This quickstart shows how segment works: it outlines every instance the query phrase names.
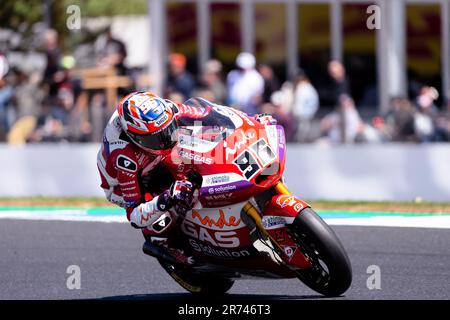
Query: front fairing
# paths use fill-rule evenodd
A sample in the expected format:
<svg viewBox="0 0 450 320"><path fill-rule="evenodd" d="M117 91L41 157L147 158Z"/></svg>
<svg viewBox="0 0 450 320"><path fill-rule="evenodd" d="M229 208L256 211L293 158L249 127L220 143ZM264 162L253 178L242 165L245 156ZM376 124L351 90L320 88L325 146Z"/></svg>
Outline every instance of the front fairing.
<svg viewBox="0 0 450 320"><path fill-rule="evenodd" d="M184 126L179 132L177 145L165 162L177 179L183 178L191 170L198 172L203 178L199 199L203 207L218 207L247 200L256 194L274 185L282 176L285 164L286 145L282 126L264 126L255 120L233 109L214 105L213 109L217 116L208 118L206 123L197 121L195 125Z"/></svg>

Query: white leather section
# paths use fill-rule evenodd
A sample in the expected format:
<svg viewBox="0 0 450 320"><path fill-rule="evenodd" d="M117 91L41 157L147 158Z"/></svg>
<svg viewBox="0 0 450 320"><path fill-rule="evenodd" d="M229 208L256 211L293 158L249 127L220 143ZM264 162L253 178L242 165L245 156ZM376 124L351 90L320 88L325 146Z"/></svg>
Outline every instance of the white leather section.
<svg viewBox="0 0 450 320"><path fill-rule="evenodd" d="M149 226L153 223L165 212L159 211L156 205L158 198L157 196L150 201L141 204L135 208L130 215L130 222L134 223L137 226L142 228Z"/></svg>

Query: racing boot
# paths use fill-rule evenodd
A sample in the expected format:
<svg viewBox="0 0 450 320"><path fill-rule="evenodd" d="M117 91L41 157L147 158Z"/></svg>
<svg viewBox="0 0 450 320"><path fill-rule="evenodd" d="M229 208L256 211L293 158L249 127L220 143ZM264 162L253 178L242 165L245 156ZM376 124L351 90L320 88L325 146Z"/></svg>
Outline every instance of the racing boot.
<svg viewBox="0 0 450 320"><path fill-rule="evenodd" d="M192 266L196 263L193 257L185 252L185 250L172 246L169 238L163 237L146 237L146 241L143 245L143 252L151 256L164 259L176 264L181 264L189 266Z"/></svg>

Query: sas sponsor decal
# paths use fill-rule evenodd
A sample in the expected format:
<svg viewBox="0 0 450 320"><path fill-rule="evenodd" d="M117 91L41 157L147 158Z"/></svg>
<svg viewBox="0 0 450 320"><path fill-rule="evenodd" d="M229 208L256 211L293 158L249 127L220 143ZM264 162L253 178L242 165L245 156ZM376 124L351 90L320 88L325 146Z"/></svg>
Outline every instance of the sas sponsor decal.
<svg viewBox="0 0 450 320"><path fill-rule="evenodd" d="M235 248L240 246L240 241L235 231L219 231L209 230L206 228L196 224L193 221L185 220L181 226L183 233L190 237L198 240L204 243L208 243L214 247L229 248Z"/></svg>
<svg viewBox="0 0 450 320"><path fill-rule="evenodd" d="M276 202L281 208L288 206L292 207L296 212L299 212L305 207L303 203L298 200L293 196L285 195L279 196Z"/></svg>
<svg viewBox="0 0 450 320"><path fill-rule="evenodd" d="M226 193L237 189L236 185L230 184L228 185L227 185L216 187L212 187L208 188L208 192L210 195L222 193Z"/></svg>
<svg viewBox="0 0 450 320"><path fill-rule="evenodd" d="M220 214L218 219L211 218L207 215L203 217L200 215L198 211L194 210L192 212L192 218L195 222L196 218L203 226L208 226L210 227L215 226L222 229L224 226L233 227L240 226L238 225L242 222L240 218L236 220L236 217L230 215L227 220L223 211L224 210L219 210Z"/></svg>
<svg viewBox="0 0 450 320"><path fill-rule="evenodd" d="M212 164L213 161L212 158L210 158L198 155L199 154L190 153L182 150L179 152L179 156L184 159L192 160L195 162L201 162L207 164Z"/></svg>

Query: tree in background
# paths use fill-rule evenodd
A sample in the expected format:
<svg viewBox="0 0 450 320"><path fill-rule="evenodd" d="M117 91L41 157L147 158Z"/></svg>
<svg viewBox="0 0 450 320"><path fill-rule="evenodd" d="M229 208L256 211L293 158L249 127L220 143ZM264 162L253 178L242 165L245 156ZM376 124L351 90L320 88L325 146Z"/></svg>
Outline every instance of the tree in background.
<svg viewBox="0 0 450 320"><path fill-rule="evenodd" d="M58 32L60 45L63 50L71 49L75 45L86 40L92 38L88 35L72 35L66 24L66 20L68 16L66 12L68 6L73 5L79 5L81 12L81 17L115 16L120 15L147 14L147 1L143 0L129 0L125 1L109 0L64 0L60 1L52 0L2 0L0 12L0 29L8 29L20 34L23 40L12 49L19 50L35 49L39 42L35 40L30 40L34 33L38 33L48 26L54 29Z"/></svg>

